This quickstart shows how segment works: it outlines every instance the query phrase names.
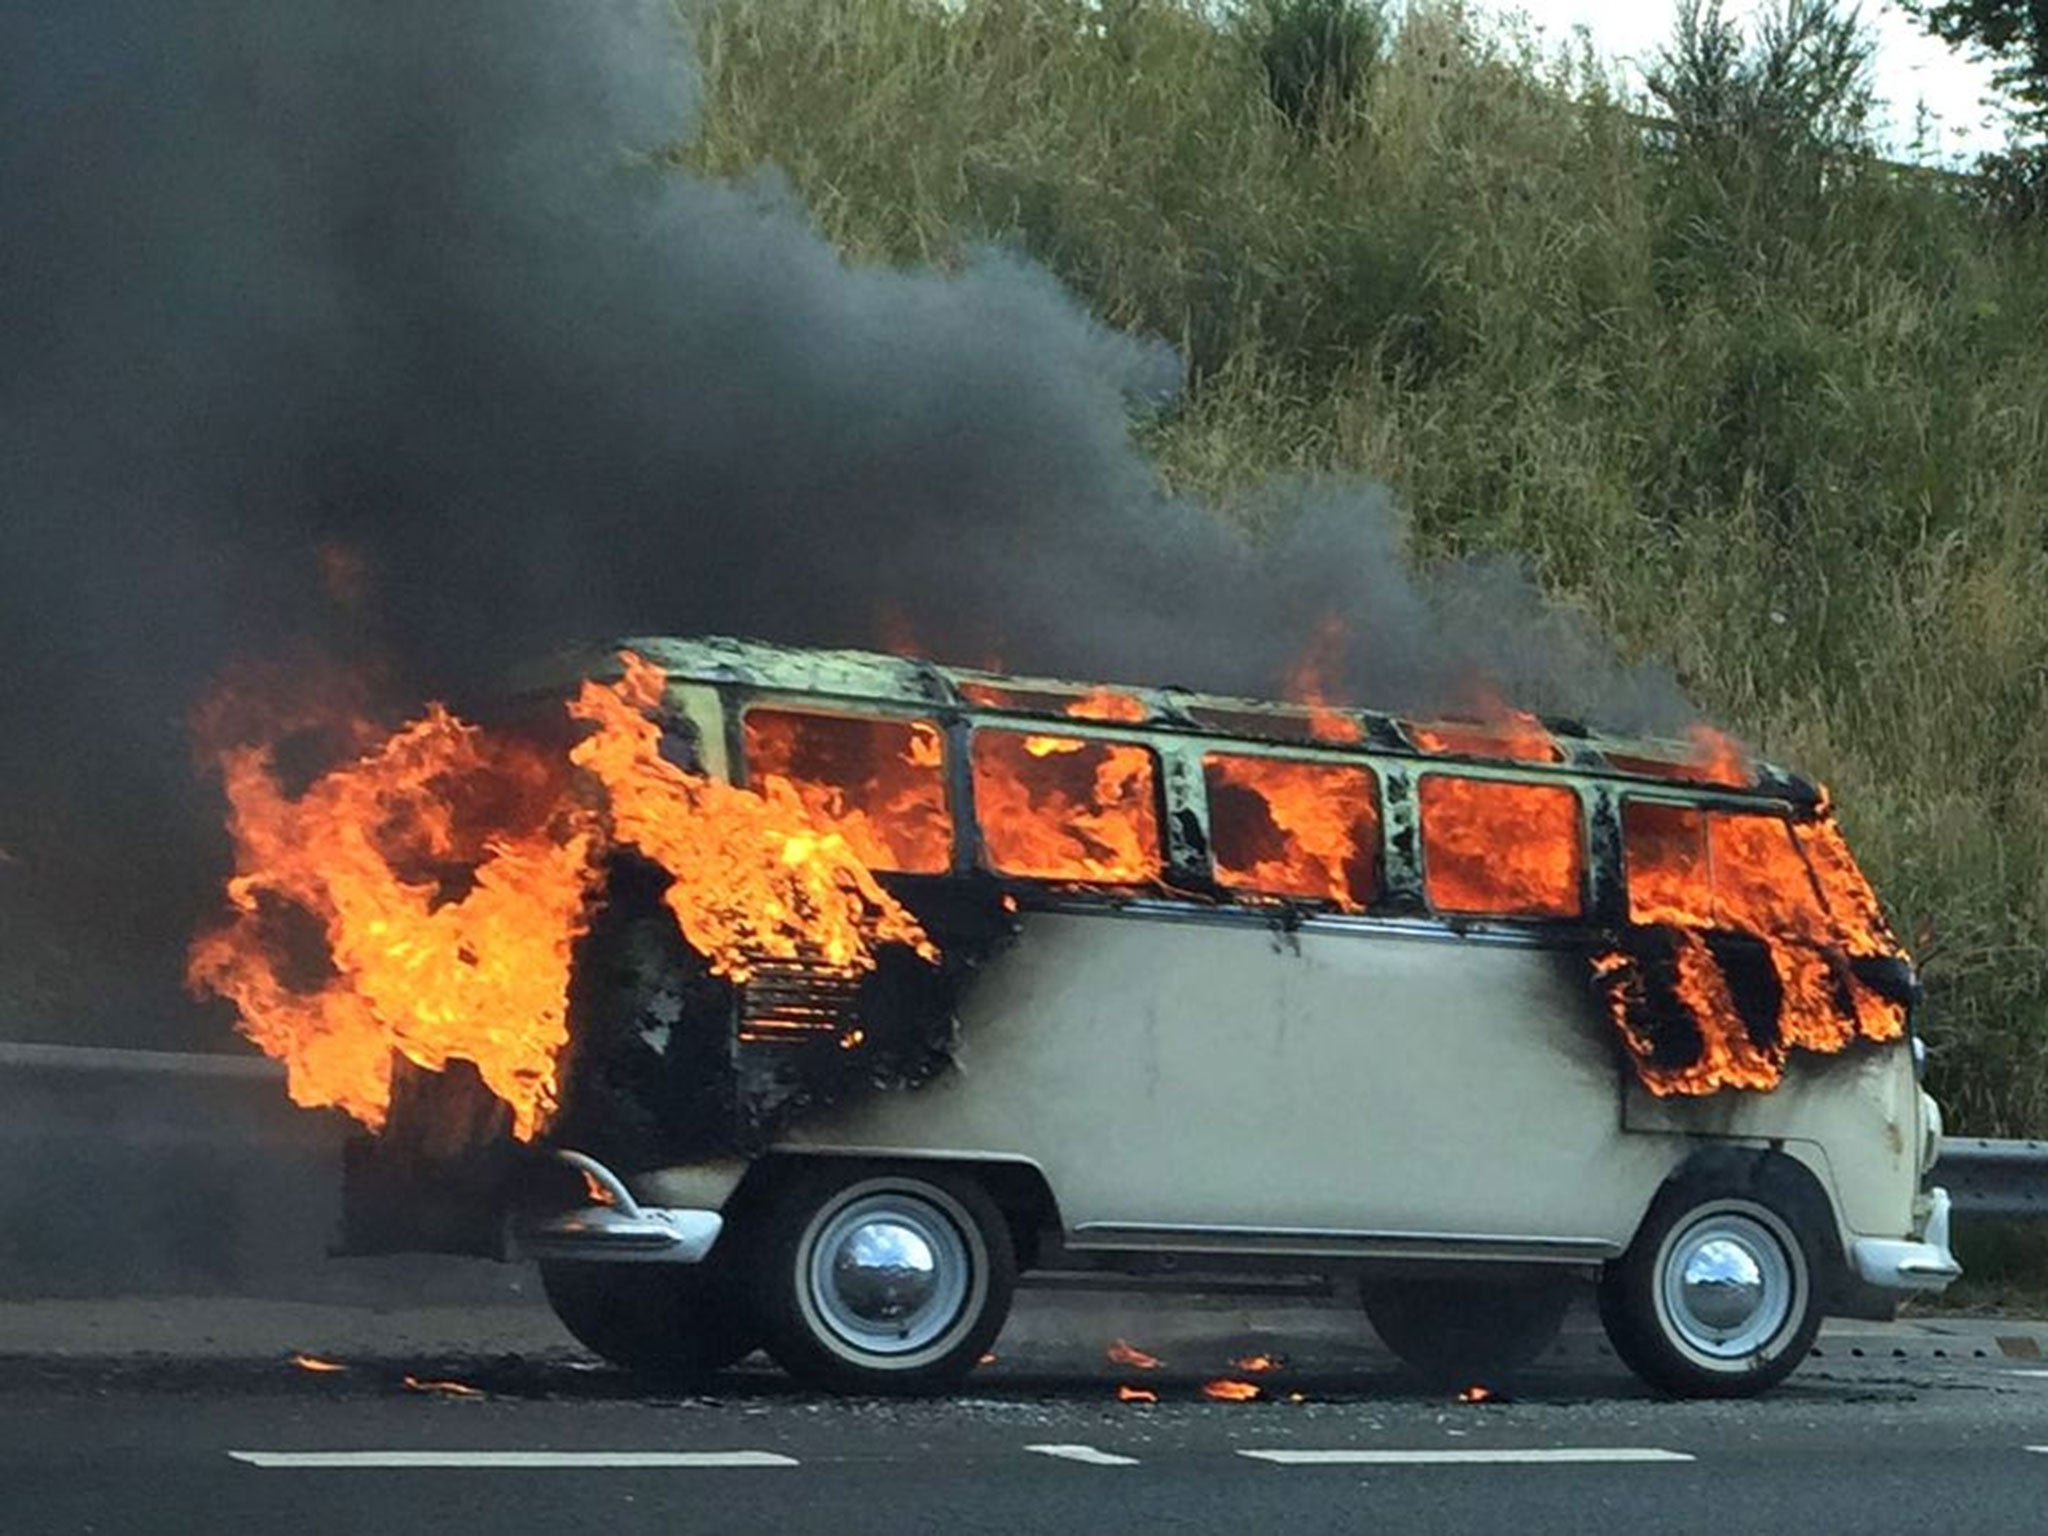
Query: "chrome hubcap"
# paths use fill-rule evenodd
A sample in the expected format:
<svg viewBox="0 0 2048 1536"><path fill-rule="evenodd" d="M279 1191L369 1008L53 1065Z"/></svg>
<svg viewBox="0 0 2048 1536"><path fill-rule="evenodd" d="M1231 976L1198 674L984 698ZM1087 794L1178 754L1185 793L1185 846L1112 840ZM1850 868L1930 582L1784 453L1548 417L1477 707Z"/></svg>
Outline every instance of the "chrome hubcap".
<svg viewBox="0 0 2048 1536"><path fill-rule="evenodd" d="M964 1238L944 1213L907 1194L882 1193L855 1200L834 1214L819 1234L808 1267L809 1296L824 1327L858 1350L879 1354L909 1354L925 1348L955 1325L967 1298L973 1268Z"/></svg>
<svg viewBox="0 0 2048 1536"><path fill-rule="evenodd" d="M1677 1235L1667 1250L1661 1278L1662 1305L1679 1342L1700 1355L1732 1362L1752 1355L1770 1343L1784 1327L1794 1308L1796 1287L1791 1263L1779 1237L1761 1222L1747 1215L1730 1212L1708 1215Z"/></svg>

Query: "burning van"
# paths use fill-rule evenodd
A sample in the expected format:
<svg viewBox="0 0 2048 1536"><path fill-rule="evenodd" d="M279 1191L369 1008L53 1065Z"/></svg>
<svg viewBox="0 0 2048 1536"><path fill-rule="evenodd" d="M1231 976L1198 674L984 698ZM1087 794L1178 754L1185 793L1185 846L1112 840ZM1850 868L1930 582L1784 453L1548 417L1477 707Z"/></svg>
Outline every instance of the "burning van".
<svg viewBox="0 0 2048 1536"><path fill-rule="evenodd" d="M487 728L433 715L290 796L262 752L224 759L239 850L231 922L195 947L194 983L236 1001L248 1032L289 1064L295 1099L346 1108L365 1124L346 1166L347 1245L534 1256L566 1327L608 1360L652 1372L710 1371L761 1348L797 1376L847 1391L939 1384L968 1372L998 1333L1019 1275L1317 1273L1356 1287L1384 1342L1423 1373L1469 1381L1531 1359L1553 1336L1578 1283L1593 1281L1616 1353L1650 1382L1684 1395L1755 1393L1795 1369L1826 1313L1871 1314L1954 1279L1945 1192L1928 1188L1941 1118L1918 1084L1914 975L1816 788L1703 732L1694 742L1618 741L1511 711L1447 722L1142 687L1092 687L880 656L717 640L635 640L524 689L519 707Z"/></svg>

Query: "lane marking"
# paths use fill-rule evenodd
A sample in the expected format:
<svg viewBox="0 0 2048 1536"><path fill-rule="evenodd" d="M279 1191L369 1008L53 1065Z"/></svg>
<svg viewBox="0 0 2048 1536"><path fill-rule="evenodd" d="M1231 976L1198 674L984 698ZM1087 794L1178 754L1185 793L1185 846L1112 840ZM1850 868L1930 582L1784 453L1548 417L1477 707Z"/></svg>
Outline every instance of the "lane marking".
<svg viewBox="0 0 2048 1536"><path fill-rule="evenodd" d="M743 1468L786 1467L800 1465L794 1458L762 1451L697 1452L665 1451L464 1451L376 1450L306 1452L233 1450L226 1453L233 1459L256 1467L272 1469L539 1468Z"/></svg>
<svg viewBox="0 0 2048 1536"><path fill-rule="evenodd" d="M1028 1452L1095 1466L1131 1466L1141 1464L1136 1458L1106 1452L1091 1446L1079 1444L1033 1444L1023 1447Z"/></svg>
<svg viewBox="0 0 2048 1536"><path fill-rule="evenodd" d="M2048 1369L2019 1369L2007 1368L2002 1373L2020 1377L2035 1378L2048 1378Z"/></svg>
<svg viewBox="0 0 2048 1536"><path fill-rule="evenodd" d="M1654 1448L1628 1447L1571 1447L1539 1449L1374 1450L1362 1449L1310 1450L1273 1449L1269 1450L1241 1449L1239 1455L1282 1465L1432 1465L1501 1464L1682 1463L1696 1459L1690 1454Z"/></svg>

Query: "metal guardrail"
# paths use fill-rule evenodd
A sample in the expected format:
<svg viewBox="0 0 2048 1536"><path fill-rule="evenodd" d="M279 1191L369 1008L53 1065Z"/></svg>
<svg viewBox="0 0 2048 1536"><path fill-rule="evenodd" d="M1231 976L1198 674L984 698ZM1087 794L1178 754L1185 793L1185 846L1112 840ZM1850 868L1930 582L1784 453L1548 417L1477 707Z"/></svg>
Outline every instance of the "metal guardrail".
<svg viewBox="0 0 2048 1536"><path fill-rule="evenodd" d="M1949 1190L1956 1216L1996 1219L2048 1219L2048 1141L1944 1137L1931 1181Z"/></svg>

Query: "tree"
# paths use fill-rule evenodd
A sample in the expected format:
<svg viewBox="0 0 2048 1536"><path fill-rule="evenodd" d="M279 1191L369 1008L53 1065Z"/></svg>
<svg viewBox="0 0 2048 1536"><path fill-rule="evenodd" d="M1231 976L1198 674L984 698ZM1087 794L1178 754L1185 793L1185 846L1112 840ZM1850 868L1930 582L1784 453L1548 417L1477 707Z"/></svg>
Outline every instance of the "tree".
<svg viewBox="0 0 2048 1536"><path fill-rule="evenodd" d="M2020 105L2016 117L2024 133L2048 138L2048 0L1908 0L1902 0L1907 9L1952 47L1968 47L1994 64L1996 81Z"/></svg>
<svg viewBox="0 0 2048 1536"><path fill-rule="evenodd" d="M1862 146L1871 105L1869 70L1872 46L1855 9L1839 10L1832 0L1782 0L1760 12L1752 44L1724 14L1721 0L1680 0L1674 38L1646 71L1646 86L1685 139L1693 144L1736 143L1752 148L1802 146L1835 153Z"/></svg>

